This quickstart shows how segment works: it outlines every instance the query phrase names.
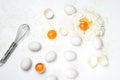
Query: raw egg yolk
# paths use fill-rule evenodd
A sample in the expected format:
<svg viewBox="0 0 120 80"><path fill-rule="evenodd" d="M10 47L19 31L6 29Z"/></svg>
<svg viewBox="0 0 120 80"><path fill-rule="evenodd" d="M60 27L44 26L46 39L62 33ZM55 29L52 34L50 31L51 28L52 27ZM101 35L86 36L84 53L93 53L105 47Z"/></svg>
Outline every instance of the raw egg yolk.
<svg viewBox="0 0 120 80"><path fill-rule="evenodd" d="M36 63L35 69L37 72L42 73L45 71L45 65L42 63L38 63L37 65Z"/></svg>
<svg viewBox="0 0 120 80"><path fill-rule="evenodd" d="M47 34L48 38L51 39L55 39L57 35L57 32L54 30L49 30Z"/></svg>
<svg viewBox="0 0 120 80"><path fill-rule="evenodd" d="M80 18L80 22L79 26L81 30L85 31L89 29L90 28L88 27L92 25L92 21L89 21L88 18L84 17L81 19Z"/></svg>
<svg viewBox="0 0 120 80"><path fill-rule="evenodd" d="M81 21L79 27L80 25L80 29L84 31L86 31L89 27L87 22L83 21Z"/></svg>

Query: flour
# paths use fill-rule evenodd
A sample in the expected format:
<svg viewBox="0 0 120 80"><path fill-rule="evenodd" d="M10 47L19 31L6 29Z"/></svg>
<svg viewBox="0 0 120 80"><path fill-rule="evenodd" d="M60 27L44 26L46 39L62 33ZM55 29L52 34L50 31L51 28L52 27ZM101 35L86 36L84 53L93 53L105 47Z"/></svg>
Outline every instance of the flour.
<svg viewBox="0 0 120 80"><path fill-rule="evenodd" d="M83 10L79 9L81 10L77 10L79 11L73 16L74 22L73 21L74 26L74 30L78 32L78 34L80 34L83 40L86 41L90 40L91 39L96 36L103 37L104 35L105 30L105 26L103 18L97 13L96 12L84 9ZM88 30L84 32L85 31L80 30L79 26L80 22L79 22L81 18L84 18L82 17L86 17L94 23L89 27L89 29Z"/></svg>

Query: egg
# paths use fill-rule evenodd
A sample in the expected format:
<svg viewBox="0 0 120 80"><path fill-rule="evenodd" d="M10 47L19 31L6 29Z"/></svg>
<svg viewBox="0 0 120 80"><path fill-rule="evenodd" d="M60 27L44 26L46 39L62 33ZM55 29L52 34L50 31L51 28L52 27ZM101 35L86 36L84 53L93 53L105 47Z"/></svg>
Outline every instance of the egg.
<svg viewBox="0 0 120 80"><path fill-rule="evenodd" d="M38 42L36 41L32 41L34 42L29 43L28 47L30 51L35 52L39 51L41 48L41 44Z"/></svg>
<svg viewBox="0 0 120 80"><path fill-rule="evenodd" d="M101 37L95 37L93 40L93 45L95 49L101 49L103 47L103 43L101 39L99 38Z"/></svg>
<svg viewBox="0 0 120 80"><path fill-rule="evenodd" d="M64 8L64 10L67 15L71 15L76 13L77 12L76 8L72 5L66 5Z"/></svg>
<svg viewBox="0 0 120 80"><path fill-rule="evenodd" d="M98 63L97 58L97 56L91 56L90 58L89 56L88 63L91 68L93 68L97 67Z"/></svg>
<svg viewBox="0 0 120 80"><path fill-rule="evenodd" d="M108 60L106 55L102 55L102 54L98 56L98 63L102 65L103 66L108 66Z"/></svg>
<svg viewBox="0 0 120 80"><path fill-rule="evenodd" d="M50 51L46 53L45 58L46 62L50 63L51 62L55 61L57 57L57 55L55 51Z"/></svg>
<svg viewBox="0 0 120 80"><path fill-rule="evenodd" d="M20 66L22 70L27 71L32 67L32 60L29 58L24 58L21 62Z"/></svg>
<svg viewBox="0 0 120 80"><path fill-rule="evenodd" d="M64 56L65 60L69 61L73 61L77 58L77 54L73 51L69 50L64 52Z"/></svg>
<svg viewBox="0 0 120 80"><path fill-rule="evenodd" d="M44 11L44 16L48 19L52 19L54 17L54 13L52 9L48 8Z"/></svg>
<svg viewBox="0 0 120 80"><path fill-rule="evenodd" d="M62 27L59 29L60 34L63 36L67 36L68 34L68 30L66 28Z"/></svg>
<svg viewBox="0 0 120 80"><path fill-rule="evenodd" d="M45 80L58 80L57 76L53 75L48 75L50 76L47 76Z"/></svg>
<svg viewBox="0 0 120 80"><path fill-rule="evenodd" d="M69 70L68 68L65 72L65 74L66 78L70 79L74 79L77 78L78 74L78 73L75 69L71 68Z"/></svg>
<svg viewBox="0 0 120 80"><path fill-rule="evenodd" d="M70 39L71 44L74 46L80 46L82 42L82 40L80 36L72 36Z"/></svg>

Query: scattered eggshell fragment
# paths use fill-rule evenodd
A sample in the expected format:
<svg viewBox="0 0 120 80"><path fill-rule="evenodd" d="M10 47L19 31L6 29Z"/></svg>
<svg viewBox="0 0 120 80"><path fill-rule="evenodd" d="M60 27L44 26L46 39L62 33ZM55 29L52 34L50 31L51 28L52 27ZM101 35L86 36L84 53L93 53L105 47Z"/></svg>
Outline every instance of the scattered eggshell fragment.
<svg viewBox="0 0 120 80"><path fill-rule="evenodd" d="M95 37L93 41L93 45L95 49L101 49L103 47L103 43L101 39L99 37Z"/></svg>
<svg viewBox="0 0 120 80"><path fill-rule="evenodd" d="M102 65L103 66L108 66L108 60L106 55L102 55L102 54L98 56L98 63Z"/></svg>
<svg viewBox="0 0 120 80"><path fill-rule="evenodd" d="M94 68L98 65L97 56L92 56L88 59L88 63L91 68Z"/></svg>
<svg viewBox="0 0 120 80"><path fill-rule="evenodd" d="M48 63L55 61L57 57L57 55L55 51L48 51L50 52L46 53L45 58L46 62L50 62Z"/></svg>
<svg viewBox="0 0 120 80"><path fill-rule="evenodd" d="M77 57L76 53L74 51L68 50L69 51L65 51L64 54L64 58L68 61L72 61L76 59Z"/></svg>
<svg viewBox="0 0 120 80"><path fill-rule="evenodd" d="M80 46L82 42L82 40L80 36L72 36L70 39L71 44L75 46Z"/></svg>
<svg viewBox="0 0 120 80"><path fill-rule="evenodd" d="M27 71L32 67L32 60L30 58L26 58L22 60L20 66L22 70Z"/></svg>
<svg viewBox="0 0 120 80"><path fill-rule="evenodd" d="M44 11L44 16L48 19L52 19L54 17L54 13L52 9L48 8Z"/></svg>
<svg viewBox="0 0 120 80"><path fill-rule="evenodd" d="M71 68L72 69L67 69L65 72L65 74L66 78L70 79L74 79L78 76L78 72L76 70Z"/></svg>
<svg viewBox="0 0 120 80"><path fill-rule="evenodd" d="M29 51L35 52L39 51L41 48L41 44L38 42L34 41L34 42L29 43L28 48L31 50Z"/></svg>
<svg viewBox="0 0 120 80"><path fill-rule="evenodd" d="M76 8L72 5L66 5L64 8L64 10L67 15L71 15L77 12Z"/></svg>
<svg viewBox="0 0 120 80"><path fill-rule="evenodd" d="M68 31L63 27L62 26L59 30L59 31L62 36L67 36L68 35Z"/></svg>
<svg viewBox="0 0 120 80"><path fill-rule="evenodd" d="M58 80L57 76L53 75L48 75L50 76L47 76L45 80Z"/></svg>

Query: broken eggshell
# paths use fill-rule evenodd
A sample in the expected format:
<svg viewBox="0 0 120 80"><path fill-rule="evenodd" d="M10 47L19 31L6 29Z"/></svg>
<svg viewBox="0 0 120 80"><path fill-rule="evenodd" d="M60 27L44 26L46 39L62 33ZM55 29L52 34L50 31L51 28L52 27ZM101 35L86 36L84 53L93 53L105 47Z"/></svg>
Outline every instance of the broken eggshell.
<svg viewBox="0 0 120 80"><path fill-rule="evenodd" d="M66 28L62 27L58 29L60 30L59 31L62 36L67 36L68 34L68 30Z"/></svg>
<svg viewBox="0 0 120 80"><path fill-rule="evenodd" d="M103 66L108 66L108 59L106 55L100 54L102 55L98 55L98 59L97 57L98 60L98 63Z"/></svg>
<svg viewBox="0 0 120 80"><path fill-rule="evenodd" d="M54 17L54 13L52 9L48 8L44 11L44 16L48 19L52 19Z"/></svg>
<svg viewBox="0 0 120 80"><path fill-rule="evenodd" d="M98 64L97 56L91 56L90 58L89 56L88 63L91 68L95 68Z"/></svg>

